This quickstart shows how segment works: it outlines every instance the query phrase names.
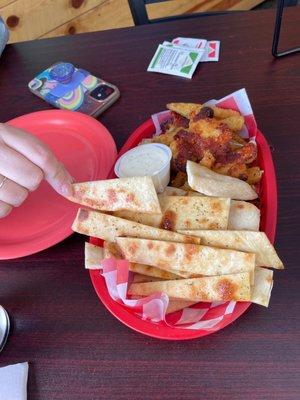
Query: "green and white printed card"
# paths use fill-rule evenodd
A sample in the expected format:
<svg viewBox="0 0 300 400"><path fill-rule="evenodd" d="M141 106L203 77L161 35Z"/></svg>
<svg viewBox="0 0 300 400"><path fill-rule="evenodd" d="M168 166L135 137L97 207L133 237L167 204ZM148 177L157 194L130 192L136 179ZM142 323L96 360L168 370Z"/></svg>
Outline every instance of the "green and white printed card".
<svg viewBox="0 0 300 400"><path fill-rule="evenodd" d="M147 71L152 72L156 72L178 76L185 77L191 79L196 67L202 56L201 53L190 48L184 48L175 46L163 45L160 44L157 49L154 56L151 61L148 67Z"/></svg>

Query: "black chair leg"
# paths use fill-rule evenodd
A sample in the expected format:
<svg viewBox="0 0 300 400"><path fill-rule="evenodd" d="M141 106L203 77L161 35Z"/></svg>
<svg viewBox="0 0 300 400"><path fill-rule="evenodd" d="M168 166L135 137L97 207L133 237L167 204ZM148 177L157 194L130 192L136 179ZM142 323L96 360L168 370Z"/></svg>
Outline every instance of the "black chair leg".
<svg viewBox="0 0 300 400"><path fill-rule="evenodd" d="M277 0L277 8L274 32L272 50L272 55L276 58L282 57L300 51L300 47L296 47L283 51L278 51L278 46L280 37L280 33L283 13L284 5L293 5L297 4L297 1L293 0Z"/></svg>
<svg viewBox="0 0 300 400"><path fill-rule="evenodd" d="M134 23L137 27L139 25L149 24L150 22L149 18L148 17L146 6L144 2L145 1L137 0L128 0L128 2L131 12Z"/></svg>

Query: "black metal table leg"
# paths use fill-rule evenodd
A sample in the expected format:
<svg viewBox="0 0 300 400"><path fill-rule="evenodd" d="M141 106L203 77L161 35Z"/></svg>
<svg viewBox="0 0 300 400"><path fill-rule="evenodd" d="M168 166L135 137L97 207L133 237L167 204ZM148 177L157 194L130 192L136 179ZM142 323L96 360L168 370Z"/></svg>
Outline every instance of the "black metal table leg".
<svg viewBox="0 0 300 400"><path fill-rule="evenodd" d="M280 33L282 20L283 11L285 3L285 0L277 0L277 8L274 32L272 50L272 55L276 58L282 57L300 51L300 47L296 47L286 50L282 51L278 51L278 46L280 37Z"/></svg>

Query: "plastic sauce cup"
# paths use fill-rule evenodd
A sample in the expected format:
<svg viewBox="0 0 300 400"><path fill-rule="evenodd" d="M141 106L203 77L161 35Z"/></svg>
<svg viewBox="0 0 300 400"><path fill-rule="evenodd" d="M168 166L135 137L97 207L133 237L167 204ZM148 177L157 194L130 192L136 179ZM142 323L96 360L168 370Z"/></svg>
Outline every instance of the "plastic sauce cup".
<svg viewBox="0 0 300 400"><path fill-rule="evenodd" d="M114 169L115 174L120 178L138 176L151 176L157 193L162 193L170 181L170 164L172 156L172 153L169 147L163 144L157 143L150 143L137 146L128 151L119 158L116 163Z"/></svg>

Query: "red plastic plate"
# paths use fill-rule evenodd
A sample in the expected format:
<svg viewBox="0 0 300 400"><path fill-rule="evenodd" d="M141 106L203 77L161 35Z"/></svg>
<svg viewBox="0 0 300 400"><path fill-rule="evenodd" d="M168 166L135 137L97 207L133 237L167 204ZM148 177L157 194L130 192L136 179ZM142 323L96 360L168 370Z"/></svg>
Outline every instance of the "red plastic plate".
<svg viewBox="0 0 300 400"><path fill-rule="evenodd" d="M59 160L63 162L77 181L85 181L99 179L106 179L115 161L117 153L114 141L107 129L98 121L81 113L59 110L48 110L25 115L7 122L13 126L24 129L37 136L50 147ZM72 234L71 226L76 214L78 207L57 194L47 183L43 182L37 191L31 193L23 205L14 211L6 218L0 221L0 259L10 259L32 254L52 246Z"/></svg>
<svg viewBox="0 0 300 400"><path fill-rule="evenodd" d="M174 340L184 340L202 337L211 333L205 330L190 330L170 327L163 322L157 323L142 320L129 309L115 302L108 293L104 279L97 270L90 270L90 276L94 287L98 296L107 309L119 320L126 325L136 331L149 336L161 339ZM272 243L274 242L277 216L277 189L275 172L269 145L261 132L257 131L256 139L258 147L258 162L264 173L261 184L260 202L261 214L261 225L260 230L264 231ZM133 147L137 146L142 139L152 137L155 131L155 128L150 118L135 130L121 149L119 156ZM247 310L251 303L247 302L238 302L230 318L218 327L221 329L234 321ZM91 238L91 242L95 244L100 244L99 240L95 238Z"/></svg>

